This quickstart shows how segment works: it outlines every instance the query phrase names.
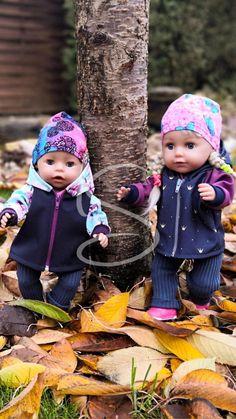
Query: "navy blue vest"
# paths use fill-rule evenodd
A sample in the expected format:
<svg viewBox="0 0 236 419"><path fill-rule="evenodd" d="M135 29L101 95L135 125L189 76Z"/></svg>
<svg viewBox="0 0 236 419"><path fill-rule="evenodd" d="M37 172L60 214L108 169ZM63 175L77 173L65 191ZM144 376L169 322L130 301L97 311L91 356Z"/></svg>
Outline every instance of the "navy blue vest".
<svg viewBox="0 0 236 419"><path fill-rule="evenodd" d="M31 205L25 221L18 234L13 242L10 253L10 257L14 260L31 268L42 271L45 269L46 261L48 253L55 203L55 195L53 191L47 192L37 188L34 188ZM50 261L49 270L53 272L68 272L82 269L85 264L78 258L76 253L78 246L90 238L86 229L86 220L90 204L90 197L85 193L81 195L82 205L83 211L78 211L76 203L78 197L73 197L65 192L61 201L59 209L55 236Z"/></svg>

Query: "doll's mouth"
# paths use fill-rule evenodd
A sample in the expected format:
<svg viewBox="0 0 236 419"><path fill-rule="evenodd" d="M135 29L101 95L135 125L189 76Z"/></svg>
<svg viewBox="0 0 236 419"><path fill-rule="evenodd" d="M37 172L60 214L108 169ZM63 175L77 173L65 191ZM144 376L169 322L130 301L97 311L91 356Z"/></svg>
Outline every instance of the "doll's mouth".
<svg viewBox="0 0 236 419"><path fill-rule="evenodd" d="M57 176L53 177L53 180L56 181L63 181L64 179L64 178L60 176Z"/></svg>

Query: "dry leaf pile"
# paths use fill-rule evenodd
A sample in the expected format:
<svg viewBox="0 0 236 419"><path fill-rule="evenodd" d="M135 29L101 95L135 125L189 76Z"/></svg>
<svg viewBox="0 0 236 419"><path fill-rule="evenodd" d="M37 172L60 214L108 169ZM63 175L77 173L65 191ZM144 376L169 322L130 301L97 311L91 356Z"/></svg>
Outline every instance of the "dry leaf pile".
<svg viewBox="0 0 236 419"><path fill-rule="evenodd" d="M150 407L150 414L156 410L166 419L189 418L236 418L236 260L236 209L233 204L223 218L223 223L226 234L225 254L222 266L222 286L214 295L214 303L206 310L198 311L193 303L187 300L188 292L184 278L185 266L180 273L180 295L182 307L175 322L161 322L150 317L145 310L148 306L152 290L150 278L143 278L128 292L121 292L108 277L97 276L91 272L87 272L85 291L78 293L68 314L45 303L18 300L20 296L14 262L8 259L9 249L17 229L9 228L4 242L0 248L0 268L2 273L0 284L0 384L14 388L23 387L23 391L0 411L0 419L17 418L36 418L39 411L43 390L50 387L55 399L59 403L67 396L79 407L81 417L93 419L129 419L138 397L145 397L150 394L153 402ZM55 284L56 276L44 273L41 278L46 291ZM155 226L155 214L151 214L150 222ZM44 313L44 319L34 313ZM4 238L7 231L0 231Z"/></svg>
<svg viewBox="0 0 236 419"><path fill-rule="evenodd" d="M143 279L129 292L120 292L110 279L105 277L97 277L90 272L90 288L80 295L80 305L75 305L69 314L48 304L35 302L17 300L2 281L2 287L8 294L8 303L2 303L0 322L0 369L0 384L15 388L24 385L24 390L0 411L0 418L33 418L39 411L42 394L45 388L51 388L55 398L59 403L67 395L80 407L81 413L92 419L109 418L130 418L133 395L151 393L155 399L152 409L158 409L165 418L215 418L226 417L224 412L236 414L236 287L232 285L224 286L214 294L215 304L199 313L194 304L185 299L176 322L163 322L153 319L144 311L150 299L151 289L151 279ZM43 319L32 319L32 307L37 312L45 312L49 316ZM4 327L8 321L8 334ZM3 276L9 272L3 272Z"/></svg>

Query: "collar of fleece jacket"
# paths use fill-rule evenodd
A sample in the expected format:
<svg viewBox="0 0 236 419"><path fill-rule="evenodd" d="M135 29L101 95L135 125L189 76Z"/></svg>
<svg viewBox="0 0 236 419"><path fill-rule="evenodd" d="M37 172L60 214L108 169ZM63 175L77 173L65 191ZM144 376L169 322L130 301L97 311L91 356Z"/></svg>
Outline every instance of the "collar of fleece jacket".
<svg viewBox="0 0 236 419"><path fill-rule="evenodd" d="M76 180L66 187L66 191L72 196L76 196L81 194L85 192L90 192L92 195L94 192L94 185L92 173L91 168L89 162L85 167L82 172ZM49 192L54 188L50 185L41 178L38 173L35 169L33 165L31 165L28 178L26 183L32 186Z"/></svg>

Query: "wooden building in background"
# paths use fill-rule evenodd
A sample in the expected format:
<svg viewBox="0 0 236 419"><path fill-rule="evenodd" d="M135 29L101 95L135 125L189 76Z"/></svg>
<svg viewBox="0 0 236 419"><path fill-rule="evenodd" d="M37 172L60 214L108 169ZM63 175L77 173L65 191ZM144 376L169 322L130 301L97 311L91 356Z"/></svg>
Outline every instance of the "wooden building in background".
<svg viewBox="0 0 236 419"><path fill-rule="evenodd" d="M65 108L67 97L67 88L62 76L63 69L62 60L62 51L64 43L65 27L63 12L63 0L0 0L0 116L21 115L28 116L42 114L50 114Z"/></svg>

